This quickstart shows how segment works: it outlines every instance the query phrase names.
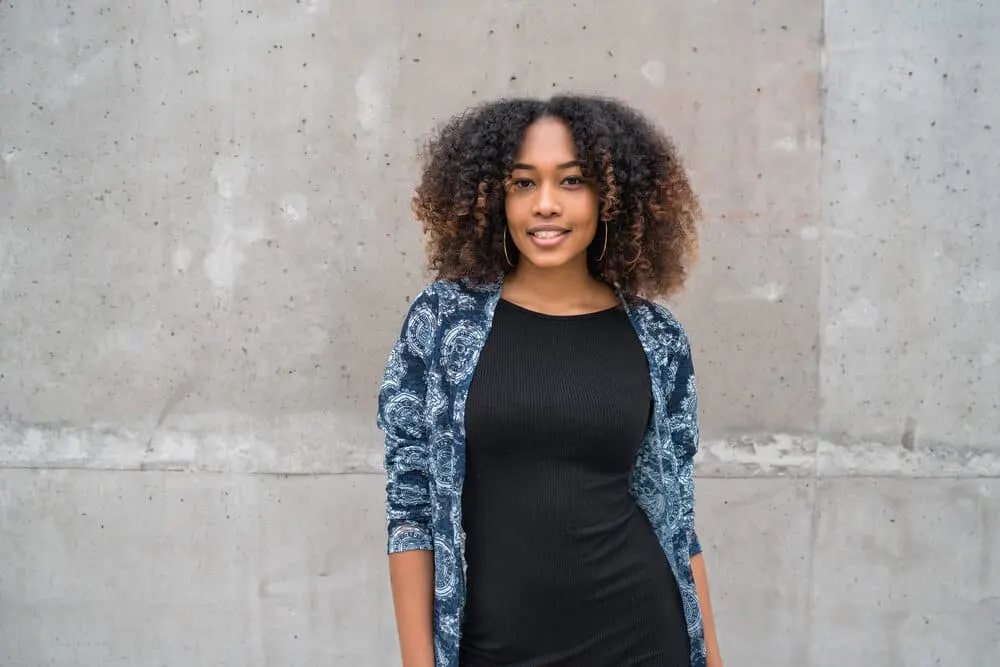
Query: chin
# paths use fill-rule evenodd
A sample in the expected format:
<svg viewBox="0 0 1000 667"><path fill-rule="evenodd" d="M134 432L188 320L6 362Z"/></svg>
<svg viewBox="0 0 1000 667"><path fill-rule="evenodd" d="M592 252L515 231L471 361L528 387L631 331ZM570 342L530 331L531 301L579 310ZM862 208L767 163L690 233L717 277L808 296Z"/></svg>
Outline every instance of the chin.
<svg viewBox="0 0 1000 667"><path fill-rule="evenodd" d="M538 269L558 269L573 263L579 261L579 257L575 254L546 254L542 255L526 254L522 253L521 257L522 261L526 260Z"/></svg>

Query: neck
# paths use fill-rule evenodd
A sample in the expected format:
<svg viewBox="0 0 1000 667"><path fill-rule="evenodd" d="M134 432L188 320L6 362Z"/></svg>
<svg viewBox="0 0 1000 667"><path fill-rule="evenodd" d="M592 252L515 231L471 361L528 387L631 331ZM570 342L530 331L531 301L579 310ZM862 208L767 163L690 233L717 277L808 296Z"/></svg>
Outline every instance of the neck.
<svg viewBox="0 0 1000 667"><path fill-rule="evenodd" d="M540 268L526 261L522 261L505 279L505 291L536 303L557 306L567 305L591 298L597 292L604 292L608 288L588 273L585 256L581 262L554 268Z"/></svg>

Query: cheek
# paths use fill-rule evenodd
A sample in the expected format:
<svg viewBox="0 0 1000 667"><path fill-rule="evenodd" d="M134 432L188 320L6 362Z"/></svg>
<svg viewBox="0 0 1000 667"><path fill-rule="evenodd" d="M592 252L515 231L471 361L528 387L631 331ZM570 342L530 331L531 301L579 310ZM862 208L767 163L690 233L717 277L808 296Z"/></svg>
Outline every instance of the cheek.
<svg viewBox="0 0 1000 667"><path fill-rule="evenodd" d="M589 223L596 224L598 220L600 204L596 193L590 192L586 193L582 193L581 196L574 201L574 212L577 217L585 220Z"/></svg>
<svg viewBox="0 0 1000 667"><path fill-rule="evenodd" d="M520 201L516 198L512 198L508 197L505 201L504 206L505 214L509 225L513 227L523 226L526 218L530 218L530 206L526 206L523 200Z"/></svg>

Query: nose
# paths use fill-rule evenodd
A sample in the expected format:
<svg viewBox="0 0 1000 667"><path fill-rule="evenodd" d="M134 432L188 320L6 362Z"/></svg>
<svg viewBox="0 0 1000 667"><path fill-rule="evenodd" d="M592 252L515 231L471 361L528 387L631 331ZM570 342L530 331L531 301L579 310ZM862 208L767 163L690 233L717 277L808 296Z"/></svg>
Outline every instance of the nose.
<svg viewBox="0 0 1000 667"><path fill-rule="evenodd" d="M561 214L561 206L558 199L558 193L556 188L549 184L542 184L537 190L534 206L534 214L543 217L551 217Z"/></svg>

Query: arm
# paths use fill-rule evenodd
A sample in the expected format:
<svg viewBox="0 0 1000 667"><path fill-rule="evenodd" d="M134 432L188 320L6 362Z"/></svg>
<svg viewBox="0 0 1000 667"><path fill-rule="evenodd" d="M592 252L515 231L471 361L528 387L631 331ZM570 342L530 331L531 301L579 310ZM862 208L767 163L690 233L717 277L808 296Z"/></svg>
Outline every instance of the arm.
<svg viewBox="0 0 1000 667"><path fill-rule="evenodd" d="M700 553L691 558L691 565L702 615L706 647L707 667L722 667L722 661L718 643L711 603L706 569L703 555Z"/></svg>
<svg viewBox="0 0 1000 667"><path fill-rule="evenodd" d="M433 606L433 541L431 531L431 514L428 435L425 416L426 381L425 374L435 335L436 307L429 292L425 291L411 305L400 335L389 357L379 395L378 426L385 434L386 503L390 579L403 667L434 667L432 612Z"/></svg>
<svg viewBox="0 0 1000 667"><path fill-rule="evenodd" d="M678 463L678 475L681 487L682 525L688 536L690 561L704 627L707 663L707 667L722 667L722 663L711 604L706 570L700 543L695 530L695 507L694 459L699 444L698 403L696 384L690 345L685 333L681 330L675 351L678 362L672 393L668 403L671 437Z"/></svg>
<svg viewBox="0 0 1000 667"><path fill-rule="evenodd" d="M432 615L433 603L433 552L426 550L414 550L390 554L389 559L390 578L403 667L434 667L435 663L433 643Z"/></svg>

